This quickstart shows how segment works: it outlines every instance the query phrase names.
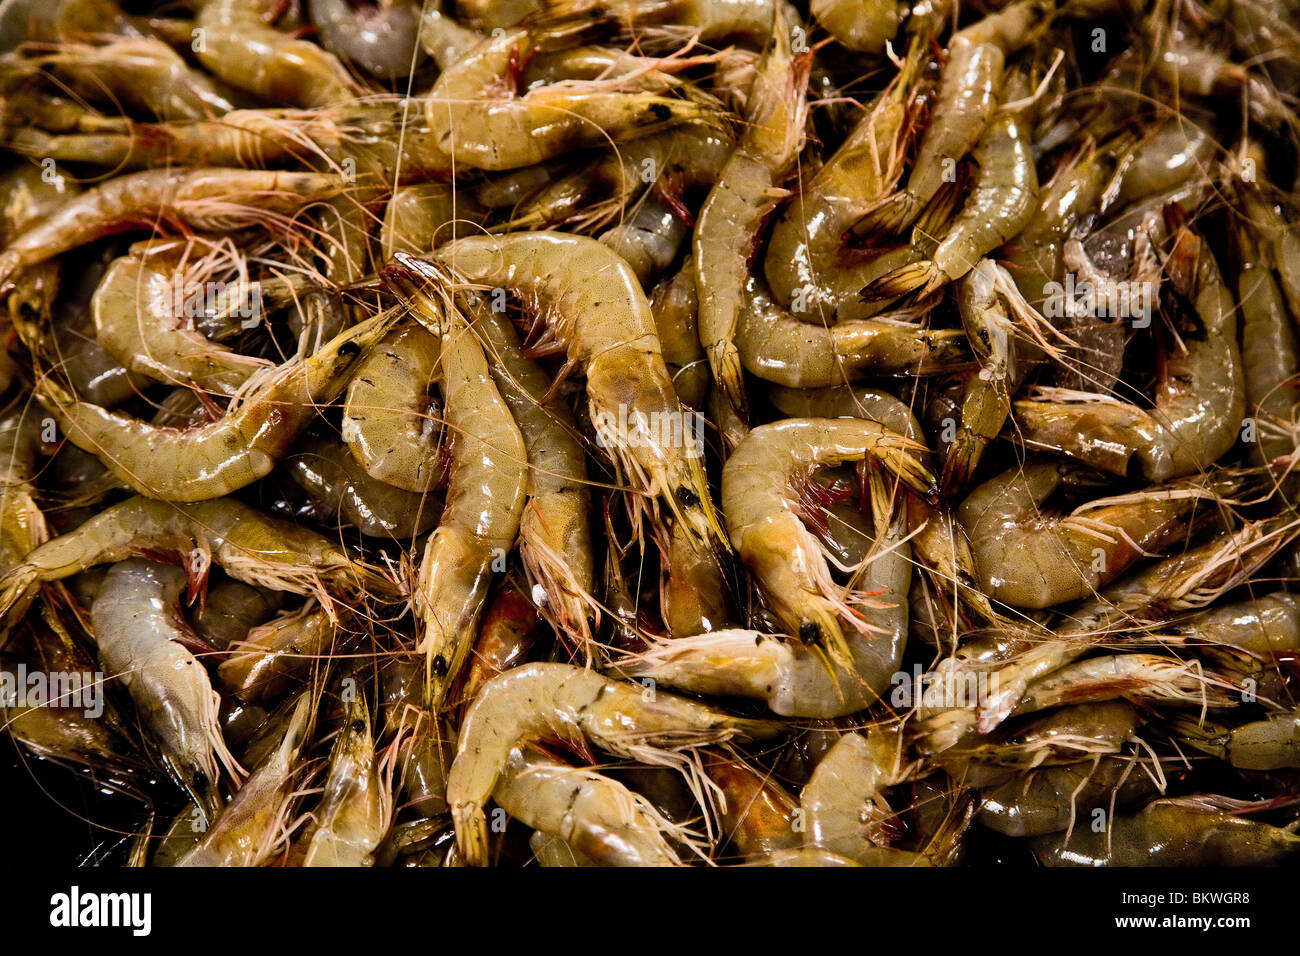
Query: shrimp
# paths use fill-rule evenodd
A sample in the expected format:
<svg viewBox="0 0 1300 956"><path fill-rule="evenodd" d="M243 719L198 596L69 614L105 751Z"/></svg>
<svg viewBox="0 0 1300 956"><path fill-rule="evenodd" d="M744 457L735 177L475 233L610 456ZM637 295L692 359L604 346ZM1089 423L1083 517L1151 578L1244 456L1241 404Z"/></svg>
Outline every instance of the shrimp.
<svg viewBox="0 0 1300 956"><path fill-rule="evenodd" d="M940 190L948 164L960 161L978 142L997 111L997 98L1006 56L1028 43L1050 22L1055 0L1020 0L956 33L950 40L935 105L905 187L885 198L852 228L858 236L881 233L902 234ZM988 140L989 160L1024 159L1017 153L1028 148L1012 114L1004 113L1004 128L996 138ZM989 169L990 175L1007 176L1013 172L1004 166L999 172ZM1013 175L1026 175L1021 165ZM1028 175L1033 176L1033 164L1030 158ZM985 162L977 159L982 170ZM972 256L969 265L979 258Z"/></svg>
<svg viewBox="0 0 1300 956"><path fill-rule="evenodd" d="M584 449L576 435L576 424L568 407L556 397L550 397L551 379L538 365L523 355L517 334L506 318L479 301L473 312L473 330L481 336L491 360L493 378L522 435L528 458L528 499L519 524L519 548L525 571L543 613L579 646L589 661L592 657L592 622L600 622L599 606L592 594L594 583L594 562Z"/></svg>
<svg viewBox="0 0 1300 956"><path fill-rule="evenodd" d="M681 751L730 741L767 737L780 731L774 722L737 718L697 703L662 693L644 694L645 688L617 682L570 665L534 663L512 670L488 682L467 712L461 726L455 756L447 780L447 798L455 822L457 842L466 863L476 867L486 862L487 830L484 808L510 764L512 752L529 741L558 737L579 745L586 740L615 754L654 765L684 766Z"/></svg>
<svg viewBox="0 0 1300 956"><path fill-rule="evenodd" d="M652 88L639 90L628 77L545 85L517 96L510 87L511 64L526 61L537 48L537 39L529 30L510 30L475 47L440 75L426 102L427 118L438 145L463 166L477 169L506 170L541 162L576 148L604 144L609 138L628 139L649 135L681 122L710 122L713 108L704 102L668 96Z"/></svg>
<svg viewBox="0 0 1300 956"><path fill-rule="evenodd" d="M485 215L478 203L470 196L442 183L427 183L396 188L386 206L380 233L380 244L383 260L388 261L399 251L417 255L425 253L443 242L469 232L469 224L480 221Z"/></svg>
<svg viewBox="0 0 1300 956"><path fill-rule="evenodd" d="M1108 473L1160 482L1199 471L1225 453L1237 440L1245 408L1245 389L1236 337L1236 311L1231 294L1223 283L1213 255L1200 237L1185 226L1180 228L1167 266L1175 284L1193 305L1198 329L1180 337L1174 352L1165 356L1151 411L1101 396L1082 402L1016 401L1013 408L1021 439L1028 447L1058 451Z"/></svg>
<svg viewBox="0 0 1300 956"><path fill-rule="evenodd" d="M822 388L857 380L870 375L927 375L952 370L969 362L964 333L957 330L932 330L901 322L879 319L845 320L830 327L802 322L776 303L758 280L751 278L746 287L735 344L745 370L766 381L792 388Z"/></svg>
<svg viewBox="0 0 1300 956"><path fill-rule="evenodd" d="M590 770L570 766L547 758L534 749L521 747L511 750L493 793L497 805L512 817L559 840L595 865L616 866L681 866L677 855L668 842L668 837L684 838L683 828L664 817L649 801L608 777Z"/></svg>
<svg viewBox="0 0 1300 956"><path fill-rule="evenodd" d="M711 381L697 329L697 304L693 263L688 255L681 267L673 276L658 283L650 293L650 307L660 339L663 356L679 399L683 404L698 408ZM619 245L602 238L614 251L619 251Z"/></svg>
<svg viewBox="0 0 1300 956"><path fill-rule="evenodd" d="M417 37L421 47L435 62L441 71L448 69L484 39L477 31L461 25L451 16L443 11L443 0L423 0Z"/></svg>
<svg viewBox="0 0 1300 956"><path fill-rule="evenodd" d="M135 496L101 512L75 530L47 541L27 554L22 563L0 579L0 615L6 615L38 584L62 580L98 564L121 561L138 554L178 553L186 557L195 572L201 574L215 561L232 577L249 584L300 594L314 594L328 601L328 588L338 593L367 591L392 600L399 596L392 582L375 570L354 559L327 538L289 522L269 518L252 507L230 499L216 499L185 506Z"/></svg>
<svg viewBox="0 0 1300 956"><path fill-rule="evenodd" d="M13 236L0 256L0 290L13 282L15 273L109 234L143 226L154 228L167 225L200 230L225 230L272 221L287 221L304 206L333 194L339 187L336 177L316 173L207 168L184 170L152 170L120 176L66 200L60 207Z"/></svg>
<svg viewBox="0 0 1300 956"><path fill-rule="evenodd" d="M597 24L607 23L619 27L621 38L638 40L638 45L676 47L694 36L707 43L734 37L743 37L760 44L771 41L774 20L779 4L776 0L653 0L542 0L543 5L556 20L593 21Z"/></svg>
<svg viewBox="0 0 1300 956"><path fill-rule="evenodd" d="M988 445L997 437L1010 413L1011 398L1021 378L1016 345L1016 331L1004 301L996 287L998 266L992 259L981 259L978 266L959 281L958 306L969 343L981 366L979 372L967 381L962 404L960 426L949 448L944 464L943 487L950 491L963 489L976 470Z"/></svg>
<svg viewBox="0 0 1300 956"><path fill-rule="evenodd" d="M721 494L733 543L742 561L751 569L777 617L806 645L825 645L849 660L842 619L864 634L873 628L852 606L865 601L861 595L844 597L832 578L821 546L798 517L796 497L800 479L806 480L815 468L869 459L885 468L900 481L923 495L933 490L933 478L911 452L915 444L871 421L848 419L790 419L753 429L724 465ZM897 594L899 605L905 609L906 583Z"/></svg>
<svg viewBox="0 0 1300 956"><path fill-rule="evenodd" d="M222 115L236 108L231 100L206 74L189 67L181 56L161 40L144 37L116 37L101 45L60 43L52 53L24 57L8 66L19 71L49 69L68 85L64 87L76 96L128 106L149 113L161 120L200 120Z"/></svg>
<svg viewBox="0 0 1300 956"><path fill-rule="evenodd" d="M1199 662L1183 662L1157 655L1134 653L1123 653L1092 658L1062 668L1031 683L1013 714L1021 715L1067 703L1112 700L1118 698L1166 701L1204 708L1223 708L1237 706L1241 701L1240 688L1230 681L1202 668Z"/></svg>
<svg viewBox="0 0 1300 956"><path fill-rule="evenodd" d="M380 80L404 79L423 59L417 41L420 29L420 10L411 0L382 0L378 5L355 8L345 0L311 0L309 7L312 19L318 28L322 46L331 52L352 61Z"/></svg>
<svg viewBox="0 0 1300 956"><path fill-rule="evenodd" d="M171 384L189 384L232 397L255 372L272 367L271 361L239 354L219 343L213 343L197 331L187 328L184 313L190 309L190 300L203 294L201 285L187 284L182 261L188 246L185 242L139 243L127 255L114 261L96 289L91 306L99 345L131 371ZM275 299L290 285L273 281L267 284L253 283L242 289L222 291L228 302L237 309L261 309L263 288Z"/></svg>
<svg viewBox="0 0 1300 956"><path fill-rule="evenodd" d="M180 568L132 558L114 565L104 579L91 611L99 658L108 673L120 677L149 730L162 748L164 762L197 804L209 823L222 808L218 789L218 763L234 778L241 770L225 744L218 721L219 700L201 663L183 644L192 634L179 609L179 599L187 583L187 573Z"/></svg>
<svg viewBox="0 0 1300 956"><path fill-rule="evenodd" d="M1226 761L1230 766L1246 770L1267 771L1300 767L1300 714L1290 712L1268 716L1261 720L1251 721L1232 728L1213 722L1200 723L1184 718L1172 720L1170 729L1178 735L1177 739L1201 751Z"/></svg>
<svg viewBox="0 0 1300 956"><path fill-rule="evenodd" d="M805 820L804 843L805 847L825 850L867 865L871 853L889 842L881 826L892 813L881 791L902 781L901 741L897 731L872 727L865 734L851 733L843 735L818 764L799 797Z"/></svg>
<svg viewBox="0 0 1300 956"><path fill-rule="evenodd" d="M703 634L724 627L732 617L727 596L727 586L724 574L713 554L699 550L682 524L676 524L670 529L668 546L663 557L666 566L660 595L661 615L671 635L681 637Z"/></svg>
<svg viewBox="0 0 1300 956"><path fill-rule="evenodd" d="M312 733L315 714L315 702L306 691L295 702L279 743L256 768L198 842L175 863L179 867L202 866L259 866L269 858L282 838L293 796L293 784L299 773L298 759Z"/></svg>
<svg viewBox="0 0 1300 956"><path fill-rule="evenodd" d="M1045 608L1091 595L1141 558L1184 537L1198 500L1230 495L1242 487L1241 479L1233 476L1179 481L1135 494L1098 499L1062 518L1042 509L1043 504L1074 472L1054 463L1036 462L1013 468L977 487L960 505L959 518L970 541L981 586L991 599L1024 608Z"/></svg>
<svg viewBox="0 0 1300 956"><path fill-rule="evenodd" d="M418 650L426 656L426 706L437 712L472 647L475 622L482 608L492 571L514 545L525 503L525 478L528 455L524 439L493 379L482 347L443 287L432 290L442 301L435 300L426 286L432 270L428 262L418 271L407 264L418 261L400 254L382 275L423 325L437 328L442 338L441 379L448 425L454 435L445 508L437 528L425 545L413 601L422 632Z"/></svg>
<svg viewBox="0 0 1300 956"><path fill-rule="evenodd" d="M1300 836L1286 830L1206 806L1191 797L1180 800L1156 800L1135 815L1115 817L1100 834L1087 829L1077 829L1064 838L1056 834L1032 838L1030 845L1041 866L1253 866L1276 865L1287 860L1300 846Z"/></svg>
<svg viewBox="0 0 1300 956"><path fill-rule="evenodd" d="M981 801L976 820L993 831L1012 837L1031 837L1055 833L1070 828L1073 822L1091 820L1095 810L1100 809L1109 814L1113 809L1123 811L1156 795L1159 786L1131 757L1105 756L1093 760L1061 766L1040 766L1023 775L1006 769L984 769L965 778L967 783L979 783Z"/></svg>
<svg viewBox="0 0 1300 956"><path fill-rule="evenodd" d="M289 475L319 504L331 515L338 514L365 535L399 540L413 538L426 532L438 522L438 509L421 494L396 488L367 474L344 446L336 442L320 439L311 439L296 447L285 463Z"/></svg>
<svg viewBox="0 0 1300 956"><path fill-rule="evenodd" d="M472 654L466 665L464 682L460 692L460 700L473 701L487 681L522 663L544 631L544 625L536 607L508 580L500 586L486 606Z"/></svg>
<svg viewBox="0 0 1300 956"><path fill-rule="evenodd" d="M218 497L248 485L270 472L300 432L317 415L317 404L333 401L343 389L364 351L379 342L393 323L393 316L378 315L340 334L305 360L293 359L244 395L216 422L185 429L149 425L131 417L77 399L47 374L38 379L34 392L74 445L95 454L115 476L142 496L192 503Z"/></svg>
<svg viewBox="0 0 1300 956"><path fill-rule="evenodd" d="M202 605L190 618L193 629L203 641L217 650L225 650L235 642L244 640L251 629L267 620L280 607L280 594L219 576L208 581Z"/></svg>
<svg viewBox="0 0 1300 956"><path fill-rule="evenodd" d="M853 51L876 54L882 53L886 43L897 33L907 6L895 0L813 0L810 7L813 16L840 44Z"/></svg>
<svg viewBox="0 0 1300 956"><path fill-rule="evenodd" d="M357 461L371 477L408 492L425 493L442 483L446 473L441 410L434 394L440 351L440 339L417 323L404 321L394 328L358 365L347 386L341 435Z"/></svg>
<svg viewBox="0 0 1300 956"><path fill-rule="evenodd" d="M320 806L313 812L314 828L302 838L308 844L302 864L306 867L331 866L367 866L373 863L372 855L387 833L392 820L391 763L385 771L376 759L369 708L360 694L345 706L344 722L330 753L330 765Z"/></svg>
<svg viewBox="0 0 1300 956"><path fill-rule="evenodd" d="M298 687L319 660L328 655L340 637L340 625L320 606L311 600L301 608L281 615L262 625L252 628L228 648L228 653L217 669L218 680L224 689L246 703L267 703L275 701Z"/></svg>
<svg viewBox="0 0 1300 956"><path fill-rule="evenodd" d="M198 59L213 75L235 87L275 103L287 103L308 109L338 104L357 97L360 88L337 58L316 44L280 32L269 25L276 7L274 0L211 0L202 6L195 20L195 28L203 41L195 50Z"/></svg>
<svg viewBox="0 0 1300 956"><path fill-rule="evenodd" d="M743 761L712 753L704 758L704 770L710 781L720 788L724 803L721 822L723 833L733 849L747 860L753 862L777 851L792 849L800 845L800 838L795 829L795 812L800 808L795 799L778 783L767 774L758 772Z"/></svg>
<svg viewBox="0 0 1300 956"><path fill-rule="evenodd" d="M40 421L33 413L17 412L0 419L0 574L6 574L21 564L26 555L48 540L49 534L44 514L37 503L33 483L36 471L36 457L40 440ZM12 617L15 621L25 613L26 603L13 609ZM0 647L5 642L0 636Z"/></svg>
<svg viewBox="0 0 1300 956"><path fill-rule="evenodd" d="M1039 185L1030 140L1032 131L1024 107L1007 104L996 113L974 146L973 159L976 165L975 182L959 213L948 223L931 258L907 265L881 276L863 290L864 298L889 297L915 291L918 297L928 296L947 282L954 281L969 273L983 257L1018 234L1033 218Z"/></svg>
<svg viewBox="0 0 1300 956"><path fill-rule="evenodd" d="M860 594L872 596L870 621L851 616L852 627L842 637L848 656L832 653L805 640L793 641L748 630L727 630L657 642L621 663L628 674L696 693L731 695L765 701L771 711L784 716L827 718L855 713L879 700L899 668L907 639L907 594L911 577L911 563L902 520L896 520L864 560L857 586ZM830 600L813 591L811 596L801 595L804 605L817 601L816 608L841 600L837 592ZM826 562L820 553L811 549L809 561ZM799 634L811 636L812 627L799 628ZM788 550L781 556L793 566ZM838 613L831 623L839 628Z"/></svg>
<svg viewBox="0 0 1300 956"><path fill-rule="evenodd" d="M809 58L794 58L790 48L790 32L784 12L778 7L774 15L772 41L759 65L746 112L746 130L701 209L693 240L692 257L694 261L700 337L715 381L725 393L742 419L748 420L741 357L734 340L740 320L745 282L761 223L775 207L773 193L795 161L802 147L807 116L806 95Z"/></svg>
<svg viewBox="0 0 1300 956"><path fill-rule="evenodd" d="M539 350L565 351L570 367L585 367L587 403L598 441L637 482L641 489L658 498L703 546L727 548L701 462L680 423L684 421L664 360L651 309L634 274L624 261L595 239L545 232L457 240L440 249L437 256L462 279L491 288L503 288L522 297L541 331Z"/></svg>

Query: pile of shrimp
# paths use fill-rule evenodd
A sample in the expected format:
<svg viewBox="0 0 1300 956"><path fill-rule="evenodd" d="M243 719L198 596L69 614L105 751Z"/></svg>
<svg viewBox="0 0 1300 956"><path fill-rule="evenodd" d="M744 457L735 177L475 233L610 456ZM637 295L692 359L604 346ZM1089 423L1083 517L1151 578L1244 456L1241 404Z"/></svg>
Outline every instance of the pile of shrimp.
<svg viewBox="0 0 1300 956"><path fill-rule="evenodd" d="M101 825L92 859L152 866L949 866L994 859L1031 865L1260 865L1300 852L1300 387L1296 343L1300 318L1300 4L1292 0L468 0L2 0L0 7L0 660L8 674L89 675L100 702L5 693L0 718L27 774L75 774L131 806L132 827Z"/></svg>

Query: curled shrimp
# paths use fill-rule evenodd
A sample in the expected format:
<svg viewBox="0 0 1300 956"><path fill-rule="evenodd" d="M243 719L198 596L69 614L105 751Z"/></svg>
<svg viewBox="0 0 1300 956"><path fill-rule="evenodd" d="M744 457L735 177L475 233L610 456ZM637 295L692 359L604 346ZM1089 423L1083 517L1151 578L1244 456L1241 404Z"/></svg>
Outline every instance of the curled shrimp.
<svg viewBox="0 0 1300 956"><path fill-rule="evenodd" d="M77 399L47 374L36 383L35 393L75 445L96 455L114 475L141 495L174 501L191 502L216 498L243 487L269 473L299 433L317 415L316 404L331 402L343 389L364 351L379 342L394 320L380 314L340 334L306 360L295 359L275 371L258 386L250 389L218 421L189 428L150 425L131 417Z"/></svg>
<svg viewBox="0 0 1300 956"><path fill-rule="evenodd" d="M330 612L312 600L302 607L280 615L261 625L249 629L227 648L228 654L218 667L217 675L223 689L249 704L274 702L297 687L319 658L328 654L339 638L341 622L331 618Z"/></svg>
<svg viewBox="0 0 1300 956"><path fill-rule="evenodd" d="M337 58L314 43L281 32L268 25L276 6L273 0L212 0L201 7L195 20L195 28L203 39L195 51L201 63L217 77L235 87L276 103L287 103L304 108L322 107L353 99L361 90Z"/></svg>
<svg viewBox="0 0 1300 956"><path fill-rule="evenodd" d="M200 230L222 230L279 220L286 222L304 206L338 191L336 178L314 173L212 168L185 170L150 170L117 177L65 201L58 209L13 236L0 256L0 289L13 280L15 273L106 235L141 226L153 228L166 224Z"/></svg>
<svg viewBox="0 0 1300 956"><path fill-rule="evenodd" d="M1224 760L1231 766L1241 769L1266 771L1300 767L1300 716L1291 711L1248 722L1231 728L1216 722L1198 723L1184 717L1171 722L1171 730L1178 735L1178 739L1203 752Z"/></svg>
<svg viewBox="0 0 1300 956"><path fill-rule="evenodd" d="M779 5L775 0L743 0L737 3L726 0L581 0L543 0L543 6L558 20L584 20L618 26L622 38L633 39L650 48L666 46L676 47L693 37L709 42L739 36L760 44L771 40L773 19Z"/></svg>
<svg viewBox="0 0 1300 956"><path fill-rule="evenodd" d="M314 594L328 602L328 592L370 592L393 599L398 596L392 582L318 533L267 516L249 506L230 499L216 499L185 506L135 496L101 512L75 530L51 539L28 553L20 565L0 579L0 614L6 614L39 583L62 580L101 563L121 561L138 554L178 553L186 557L195 573L202 574L214 562L235 578L246 583L299 594Z"/></svg>
<svg viewBox="0 0 1300 956"><path fill-rule="evenodd" d="M899 28L907 7L896 0L815 0L809 5L812 15L840 44L851 50L867 53L880 53Z"/></svg>
<svg viewBox="0 0 1300 956"><path fill-rule="evenodd" d="M425 545L413 602L423 630L418 650L426 656L426 706L438 709L472 648L475 622L481 612L494 564L499 570L518 533L525 502L527 446L494 380L481 345L462 314L447 297L446 286L432 291L444 297L438 302L428 290L429 262L416 272L406 264L420 261L401 256L384 270L384 278L398 292L421 323L439 330L441 337L441 379L448 425L454 434L445 510L434 533Z"/></svg>
<svg viewBox="0 0 1300 956"><path fill-rule="evenodd" d="M183 644L191 630L181 614L178 603L189 578L181 568L132 558L113 565L101 585L91 612L99 657L108 673L120 677L151 733L161 746L166 765L189 792L210 823L222 806L218 790L218 761L232 777L241 770L224 743L218 719L219 700L201 663Z"/></svg>
<svg viewBox="0 0 1300 956"><path fill-rule="evenodd" d="M503 288L521 297L536 319L536 353L564 350L570 367L584 369L589 410L600 443L637 482L641 489L657 497L703 546L726 546L701 463L687 437L682 411L665 364L653 314L634 274L623 260L595 239L545 232L457 240L440 249L437 256L464 280L491 288Z"/></svg>
<svg viewBox="0 0 1300 956"><path fill-rule="evenodd" d="M774 13L772 41L758 67L747 108L746 129L701 210L694 236L692 254L695 270L699 334L715 380L744 419L748 417L740 355L734 341L743 304L743 291L752 249L756 246L759 226L774 207L773 193L801 150L807 117L806 96L808 60L791 55L790 29L780 8Z"/></svg>
<svg viewBox="0 0 1300 956"><path fill-rule="evenodd" d="M842 736L818 764L799 797L805 818L804 845L809 848L825 850L868 866L880 848L889 844L882 825L892 813L884 799L883 790L901 781L904 772L898 728L871 727L864 733L849 733Z"/></svg>
<svg viewBox="0 0 1300 956"><path fill-rule="evenodd" d="M704 759L704 770L710 781L720 789L724 803L721 822L723 832L733 850L752 863L774 852L796 848L801 842L795 827L795 815L799 807L794 798L769 774L758 771L743 761L720 754L710 753Z"/></svg>
<svg viewBox="0 0 1300 956"><path fill-rule="evenodd" d="M361 360L347 385L341 434L357 461L371 477L408 492L424 493L440 484L445 477L446 463L443 448L443 429L435 394L441 345L437 336L415 322L400 323Z"/></svg>
<svg viewBox="0 0 1300 956"><path fill-rule="evenodd" d="M467 865L483 865L487 850L487 827L483 808L496 789L515 749L531 741L558 737L580 746L584 740L618 755L657 765L683 766L680 751L713 744L769 736L779 730L773 722L737 718L704 705L662 693L645 696L644 688L614 681L570 665L533 663L510 671L488 682L465 715L457 742L456 755L447 778L447 799L455 822L457 841Z"/></svg>
<svg viewBox="0 0 1300 956"><path fill-rule="evenodd" d="M1242 487L1241 479L1233 476L1184 480L1134 494L1094 501L1066 517L1056 516L1042 506L1072 472L1053 463L1035 462L1013 468L979 486L962 502L958 514L969 538L980 583L990 598L1020 607L1044 608L1089 596L1147 554L1182 538L1199 499L1230 495Z"/></svg>
<svg viewBox="0 0 1300 956"><path fill-rule="evenodd" d="M1056 450L1113 475L1140 475L1150 481L1162 481L1199 471L1228 451L1239 435L1245 407L1245 390L1236 335L1236 310L1213 256L1202 239L1185 226L1179 229L1169 260L1173 280L1192 305L1200 329L1193 335L1183 335L1165 358L1150 411L1103 396L1082 396L1080 402L1018 401L1012 406L1022 439L1029 447Z"/></svg>
<svg viewBox="0 0 1300 956"><path fill-rule="evenodd" d="M439 145L465 167L503 171L543 161L576 147L603 144L609 137L626 139L652 134L680 122L708 122L712 108L705 103L666 95L661 90L636 88L631 79L624 77L586 81L578 80L542 86L517 97L510 88L511 64L526 60L537 47L535 35L525 30L511 30L474 48L440 76L426 102L427 118Z"/></svg>

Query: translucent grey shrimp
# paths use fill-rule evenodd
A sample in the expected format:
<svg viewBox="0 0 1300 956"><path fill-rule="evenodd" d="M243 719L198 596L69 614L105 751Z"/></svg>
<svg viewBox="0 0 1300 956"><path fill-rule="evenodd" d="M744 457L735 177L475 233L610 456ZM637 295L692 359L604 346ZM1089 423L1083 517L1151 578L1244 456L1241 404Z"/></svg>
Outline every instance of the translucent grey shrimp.
<svg viewBox="0 0 1300 956"><path fill-rule="evenodd" d="M1300 767L1300 715L1290 711L1232 727L1215 722L1198 722L1185 718L1171 721L1171 729L1177 736L1177 740L1226 761L1230 766L1247 770L1267 771Z"/></svg>
<svg viewBox="0 0 1300 956"><path fill-rule="evenodd" d="M397 251L418 255L424 254L439 244L469 232L470 224L482 220L484 212L472 195L441 183L423 183L395 188L386 206L380 231L380 244L382 259L387 262Z"/></svg>
<svg viewBox="0 0 1300 956"><path fill-rule="evenodd" d="M534 663L509 671L487 683L464 717L446 788L455 824L458 844L467 865L481 865L486 861L487 831L484 808L507 769L513 752L522 744L550 737L590 742L614 754L657 765L682 766L680 751L732 740L760 738L779 731L773 722L741 719L688 700L662 693L644 694L645 688L613 681L571 665Z"/></svg>
<svg viewBox="0 0 1300 956"><path fill-rule="evenodd" d="M98 653L106 672L119 678L132 697L138 711L162 750L165 762L210 821L222 807L218 791L218 762L233 777L241 771L225 744L218 721L219 700L200 661L183 645L190 629L180 611L179 602L187 583L187 573L178 567L130 558L113 566L102 583L91 612Z"/></svg>
<svg viewBox="0 0 1300 956"><path fill-rule="evenodd" d="M246 703L270 703L279 699L302 683L319 660L327 656L340 638L340 623L315 601L309 601L300 608L281 614L263 624L252 628L227 648L228 653L217 669L217 675L222 688Z"/></svg>
<svg viewBox="0 0 1300 956"><path fill-rule="evenodd" d="M331 514L338 514L365 535L400 540L408 540L427 531L438 522L439 507L424 495L400 489L374 478L365 472L345 446L322 438L312 438L296 446L285 462L287 472L314 500Z"/></svg>
<svg viewBox="0 0 1300 956"><path fill-rule="evenodd" d="M318 28L322 46L331 52L354 62L376 78L383 80L403 78L419 65L423 53L417 45L420 27L420 11L413 0L381 0L376 6L366 5L356 8L345 0L311 0L309 7L312 20Z"/></svg>
<svg viewBox="0 0 1300 956"><path fill-rule="evenodd" d="M885 45L897 32L907 8L896 0L814 0L810 6L812 15L840 44L853 51L877 54L883 51Z"/></svg>
<svg viewBox="0 0 1300 956"><path fill-rule="evenodd" d="M75 398L47 373L37 381L34 392L73 444L98 456L110 471L140 495L190 503L218 497L250 484L270 472L298 435L317 414L317 404L333 401L343 389L365 351L380 341L392 324L392 316L379 315L342 332L307 359L292 359L245 393L215 422L190 428L152 426L137 419Z"/></svg>
<svg viewBox="0 0 1300 956"><path fill-rule="evenodd" d="M887 843L880 826L891 813L882 791L903 779L902 743L895 727L892 732L884 728L871 727L864 733L846 733L831 749L818 764L800 796L800 804L805 816L804 845L868 864L871 853Z"/></svg>
<svg viewBox="0 0 1300 956"><path fill-rule="evenodd" d="M963 780L980 785L980 807L976 818L979 823L1005 836L1028 837L1054 833L1068 829L1072 823L1091 823L1095 809L1124 811L1158 794L1158 784L1137 760L1122 756L1104 756L1097 759L1061 766L1042 766L1025 773L1003 768L981 768L980 773L967 776Z"/></svg>

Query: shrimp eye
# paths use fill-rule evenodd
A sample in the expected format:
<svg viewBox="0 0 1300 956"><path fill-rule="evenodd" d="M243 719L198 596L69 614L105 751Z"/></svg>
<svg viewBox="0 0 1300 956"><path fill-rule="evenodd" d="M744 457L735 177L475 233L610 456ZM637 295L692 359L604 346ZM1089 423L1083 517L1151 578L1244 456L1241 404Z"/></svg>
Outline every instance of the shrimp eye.
<svg viewBox="0 0 1300 956"><path fill-rule="evenodd" d="M817 645L821 643L822 636L820 628L815 622L803 622L800 626L799 631L799 635L802 642L809 645Z"/></svg>
<svg viewBox="0 0 1300 956"><path fill-rule="evenodd" d="M352 722L351 727L352 732L359 735L365 732L365 723L359 719Z"/></svg>
<svg viewBox="0 0 1300 956"><path fill-rule="evenodd" d="M202 794L207 792L210 786L210 782L204 771L195 771L191 783L192 787L196 793Z"/></svg>
<svg viewBox="0 0 1300 956"><path fill-rule="evenodd" d="M346 360L350 360L356 357L361 351L360 346L354 342L344 342L338 349L338 355L340 359Z"/></svg>
<svg viewBox="0 0 1300 956"><path fill-rule="evenodd" d="M446 675L448 668L446 660L440 655L436 655L433 659L431 664L434 675L441 677Z"/></svg>
<svg viewBox="0 0 1300 956"><path fill-rule="evenodd" d="M671 110L666 104L660 103L656 103L652 105L651 110L657 120L661 122L665 122L672 118L672 114Z"/></svg>
<svg viewBox="0 0 1300 956"><path fill-rule="evenodd" d="M686 507L693 507L699 504L700 499L692 490L684 486L680 486L676 492L676 497L681 504Z"/></svg>

